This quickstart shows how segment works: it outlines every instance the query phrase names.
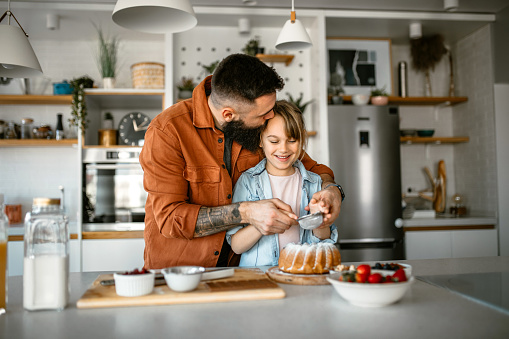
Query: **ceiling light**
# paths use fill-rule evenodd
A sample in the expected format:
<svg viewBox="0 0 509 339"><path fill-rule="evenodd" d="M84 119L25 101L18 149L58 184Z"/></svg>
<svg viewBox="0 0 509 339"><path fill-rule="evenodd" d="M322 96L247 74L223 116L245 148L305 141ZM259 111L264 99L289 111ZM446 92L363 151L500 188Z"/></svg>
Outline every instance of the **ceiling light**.
<svg viewBox="0 0 509 339"><path fill-rule="evenodd" d="M58 15L51 13L46 15L46 25L49 30L57 30L59 27L59 19Z"/></svg>
<svg viewBox="0 0 509 339"><path fill-rule="evenodd" d="M15 16L10 10L10 0L8 1L8 9L0 18L0 22L7 16L7 25L0 25L0 56L0 76L11 78L28 78L42 75L42 70L38 60L28 40L28 36L19 23ZM10 23L11 15L14 19L19 27L11 26Z"/></svg>
<svg viewBox="0 0 509 339"><path fill-rule="evenodd" d="M188 0L118 0L113 11L112 18L115 23L125 28L140 32L151 33L174 33L188 30L196 26L197 20L193 8Z"/></svg>
<svg viewBox="0 0 509 339"><path fill-rule="evenodd" d="M418 39L422 37L422 28L421 23L411 23L409 29L409 37L412 39Z"/></svg>
<svg viewBox="0 0 509 339"><path fill-rule="evenodd" d="M275 47L280 50L285 50L289 51L294 50L301 50L309 48L312 46L311 40L305 28L300 20L296 19L296 14L294 8L294 0L292 0L292 4L291 19L287 20L277 39Z"/></svg>
<svg viewBox="0 0 509 339"><path fill-rule="evenodd" d="M444 10L450 12L457 11L459 6L459 0L444 0Z"/></svg>
<svg viewBox="0 0 509 339"><path fill-rule="evenodd" d="M240 18L238 21L238 23L239 33L244 34L249 34L251 30L250 20L247 18Z"/></svg>

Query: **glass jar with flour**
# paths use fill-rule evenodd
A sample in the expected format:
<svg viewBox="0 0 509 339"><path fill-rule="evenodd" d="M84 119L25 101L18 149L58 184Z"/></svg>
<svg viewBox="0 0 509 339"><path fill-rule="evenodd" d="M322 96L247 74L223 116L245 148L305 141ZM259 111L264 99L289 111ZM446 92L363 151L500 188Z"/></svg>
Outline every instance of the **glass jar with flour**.
<svg viewBox="0 0 509 339"><path fill-rule="evenodd" d="M69 240L68 219L63 212L60 205L60 199L36 198L33 201L32 211L26 214L25 221L24 252L23 297L23 304L25 309L30 311L39 310L62 310L66 307L69 297Z"/></svg>

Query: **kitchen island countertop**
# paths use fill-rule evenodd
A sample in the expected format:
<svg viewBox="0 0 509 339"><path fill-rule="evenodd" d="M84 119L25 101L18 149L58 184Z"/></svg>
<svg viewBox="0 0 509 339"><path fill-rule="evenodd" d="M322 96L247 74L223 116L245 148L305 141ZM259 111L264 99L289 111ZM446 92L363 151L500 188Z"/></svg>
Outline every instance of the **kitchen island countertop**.
<svg viewBox="0 0 509 339"><path fill-rule="evenodd" d="M362 308L350 305L337 294L330 285L317 286L279 285L286 291L286 298L277 300L245 301L217 303L97 309L76 309L76 302L100 273L70 273L71 295L69 306L62 312L49 311L29 312L23 310L22 276L9 277L9 294L8 313L0 316L0 337L7 338L187 338L415 338L509 338L509 312L503 312L444 289L416 279L410 290L400 302L383 308ZM414 276L493 272L509 272L509 257L489 257L485 258L467 258L400 261L413 265Z"/></svg>

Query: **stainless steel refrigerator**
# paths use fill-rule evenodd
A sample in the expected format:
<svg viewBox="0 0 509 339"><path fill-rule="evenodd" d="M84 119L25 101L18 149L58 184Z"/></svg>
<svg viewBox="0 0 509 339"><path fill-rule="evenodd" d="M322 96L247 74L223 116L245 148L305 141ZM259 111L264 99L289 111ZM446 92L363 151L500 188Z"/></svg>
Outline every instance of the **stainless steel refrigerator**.
<svg viewBox="0 0 509 339"><path fill-rule="evenodd" d="M400 150L399 116L397 107L368 105L364 106L330 105L328 111L330 165L335 175L335 181L343 187L346 197L342 205L339 217L335 223L338 227L340 249L343 262L354 261L375 261L404 259L404 236L401 227L402 214L401 199Z"/></svg>

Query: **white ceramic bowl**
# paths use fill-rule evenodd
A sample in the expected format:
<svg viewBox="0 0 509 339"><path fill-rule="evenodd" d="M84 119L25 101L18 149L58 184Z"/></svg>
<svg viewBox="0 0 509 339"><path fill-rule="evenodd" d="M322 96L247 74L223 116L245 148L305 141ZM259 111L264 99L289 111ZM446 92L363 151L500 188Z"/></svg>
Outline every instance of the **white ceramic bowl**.
<svg viewBox="0 0 509 339"><path fill-rule="evenodd" d="M166 282L170 289L177 292L187 292L196 289L201 280L202 275L205 271L205 267L195 266L176 266L166 268L161 271L163 274Z"/></svg>
<svg viewBox="0 0 509 339"><path fill-rule="evenodd" d="M414 276L409 277L407 282L373 284L367 283L343 282L338 280L342 273L336 272L338 273L331 273L327 279L342 298L354 305L364 307L380 307L389 305L401 300L414 281ZM380 272L383 276L392 275L392 271Z"/></svg>
<svg viewBox="0 0 509 339"><path fill-rule="evenodd" d="M127 297L131 297L140 296L144 295L149 294L153 291L155 275L152 271L148 273L140 274L134 274L128 275L120 273L114 273L115 287L117 295Z"/></svg>
<svg viewBox="0 0 509 339"><path fill-rule="evenodd" d="M370 98L370 96L366 94L355 94L353 95L352 96L352 101L354 105L365 105L369 102Z"/></svg>

